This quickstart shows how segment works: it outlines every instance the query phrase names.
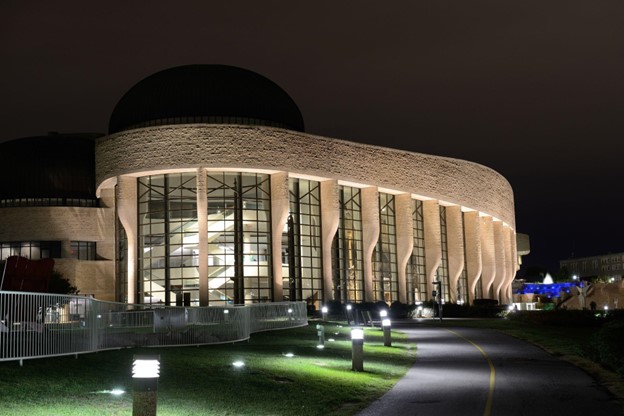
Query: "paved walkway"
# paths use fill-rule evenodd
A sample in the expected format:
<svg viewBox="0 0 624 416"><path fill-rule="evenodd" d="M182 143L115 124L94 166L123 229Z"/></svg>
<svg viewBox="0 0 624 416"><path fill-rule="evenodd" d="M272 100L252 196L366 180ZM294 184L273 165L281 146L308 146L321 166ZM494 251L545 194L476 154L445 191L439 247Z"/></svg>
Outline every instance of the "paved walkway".
<svg viewBox="0 0 624 416"><path fill-rule="evenodd" d="M387 393L358 415L360 416L419 415L444 416L448 415L475 416L555 415L576 416L598 415L602 416L623 415L622 408L606 390L597 385L593 379L580 369L546 353L538 347L492 330L469 328L443 328L420 324L416 321L393 326L404 333L417 345L417 360L405 376Z"/></svg>

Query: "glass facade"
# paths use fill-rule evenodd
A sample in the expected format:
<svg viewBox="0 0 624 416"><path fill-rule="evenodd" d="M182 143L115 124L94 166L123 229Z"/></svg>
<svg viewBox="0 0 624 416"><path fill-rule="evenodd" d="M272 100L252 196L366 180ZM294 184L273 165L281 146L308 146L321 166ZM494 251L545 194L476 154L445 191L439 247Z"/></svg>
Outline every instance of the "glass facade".
<svg viewBox="0 0 624 416"><path fill-rule="evenodd" d="M450 302L450 295L449 291L450 287L449 280L448 255L447 233L446 214L446 207L440 205L439 209L440 213L440 225L441 247L441 262L437 272L437 280L442 282L442 291L444 302Z"/></svg>
<svg viewBox="0 0 624 416"><path fill-rule="evenodd" d="M137 303L200 306L200 298L207 298L209 306L273 301L273 262L282 269L282 299L304 301L318 309L325 290L334 290L329 297L341 302L363 302L365 297L361 192L360 188L343 185L338 185L339 207L338 228L332 243L331 252L333 288L323 288L322 220L320 181L289 177L289 218L281 234L281 253L272 254L270 174L206 171L206 212L198 215L197 172L154 175L138 178L138 236ZM379 237L371 257L372 283L372 301L383 301L389 304L399 299L397 248L397 222L394 195L379 192ZM407 302L412 303L427 301L431 296L427 282L423 204L420 200L412 199L413 247L406 271ZM460 303L470 302L465 262L457 283L457 293L450 293L448 258L446 207L440 206L441 263L436 272L436 279L442 282L442 289L445 302L455 299ZM121 301L127 300L127 239L123 227L118 223L117 238L117 254L116 298ZM208 294L200 297L199 218L206 218L207 235L201 238L207 250L206 266ZM96 255L95 242L72 241L73 258L94 259ZM476 289L475 298L481 297L480 281ZM1 254L10 253L4 245Z"/></svg>
<svg viewBox="0 0 624 416"><path fill-rule="evenodd" d="M119 220L116 221L117 228L117 238L116 261L116 288L115 299L119 302L128 302L127 294L128 274L128 244L126 232Z"/></svg>
<svg viewBox="0 0 624 416"><path fill-rule="evenodd" d="M390 194L380 193L379 198L380 220L380 235L373 254L373 292L375 301L381 300L389 304L398 299L397 247L396 240L395 197Z"/></svg>
<svg viewBox="0 0 624 416"><path fill-rule="evenodd" d="M283 296L285 300L304 300L318 308L322 295L323 286L322 275L321 220L320 189L320 182L294 178L289 178L290 217L282 236L282 254L281 258L283 274Z"/></svg>
<svg viewBox="0 0 624 416"><path fill-rule="evenodd" d="M208 217L208 268L209 304L213 305L272 301L272 284L270 176L265 174L224 172L208 172L207 179Z"/></svg>
<svg viewBox="0 0 624 416"><path fill-rule="evenodd" d="M207 172L207 199L208 299L210 305L268 301L272 300L270 225L270 175L228 172ZM197 204L197 188L196 173L177 174L157 175L139 178L139 247L140 263L139 302L186 306L199 306L199 234Z"/></svg>
<svg viewBox="0 0 624 416"><path fill-rule="evenodd" d="M196 173L157 175L138 178L139 242L139 303L175 305L198 305L199 298L197 205L196 196Z"/></svg>
<svg viewBox="0 0 624 416"><path fill-rule="evenodd" d="M363 256L361 202L361 193L359 188L340 186L339 193L339 204L340 218L338 230L335 236L332 248L333 253L332 257L334 273L334 299L343 302L360 302L364 300L363 279L363 266L362 262Z"/></svg>
<svg viewBox="0 0 624 416"><path fill-rule="evenodd" d="M413 224L413 235L414 241L412 254L408 263L407 278L408 302L423 302L428 299L426 273L424 233L423 203L419 200L412 200Z"/></svg>
<svg viewBox="0 0 624 416"><path fill-rule="evenodd" d="M467 304L471 301L468 296L468 291L467 268L467 261L465 231L465 223L464 214L462 211L462 229L464 253L464 263L463 268L458 280L457 291L457 304Z"/></svg>

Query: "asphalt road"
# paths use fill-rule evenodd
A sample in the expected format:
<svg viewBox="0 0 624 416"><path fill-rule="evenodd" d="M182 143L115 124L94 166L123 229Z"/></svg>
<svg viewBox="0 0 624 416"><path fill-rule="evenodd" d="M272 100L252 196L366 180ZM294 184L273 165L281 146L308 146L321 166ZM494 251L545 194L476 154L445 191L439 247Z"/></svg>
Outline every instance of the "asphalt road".
<svg viewBox="0 0 624 416"><path fill-rule="evenodd" d="M397 325L393 328L405 332L417 346L417 360L405 376L387 393L358 415L363 416L413 415L434 416L460 415L465 416L513 416L527 415L600 416L623 415L622 408L611 395L582 370L547 353L533 345L492 330L471 328L440 328L416 323Z"/></svg>

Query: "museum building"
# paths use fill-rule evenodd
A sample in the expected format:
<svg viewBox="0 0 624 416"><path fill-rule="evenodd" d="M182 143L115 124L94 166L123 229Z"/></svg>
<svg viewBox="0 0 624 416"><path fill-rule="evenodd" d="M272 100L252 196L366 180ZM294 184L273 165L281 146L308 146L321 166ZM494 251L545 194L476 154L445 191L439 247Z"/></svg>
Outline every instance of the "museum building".
<svg viewBox="0 0 624 416"><path fill-rule="evenodd" d="M306 300L317 307L326 301L408 303L429 300L439 281L445 302L470 303L479 298L493 298L504 304L511 302L511 284L519 265L512 189L506 179L490 168L468 161L399 150L313 135L305 132L303 118L295 102L275 83L252 71L224 65L186 65L157 72L131 87L113 109L107 135L61 134L18 139L0 144L0 260L16 253L31 258L55 257L56 268L85 294L101 299L137 303L197 306L292 300Z"/></svg>

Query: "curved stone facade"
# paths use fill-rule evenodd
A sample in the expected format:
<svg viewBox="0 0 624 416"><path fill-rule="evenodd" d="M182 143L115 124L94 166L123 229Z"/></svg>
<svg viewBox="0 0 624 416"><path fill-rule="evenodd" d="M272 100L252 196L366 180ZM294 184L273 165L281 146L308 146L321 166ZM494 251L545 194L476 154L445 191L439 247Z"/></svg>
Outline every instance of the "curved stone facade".
<svg viewBox="0 0 624 416"><path fill-rule="evenodd" d="M127 131L98 139L96 147L96 180L99 188L108 186L103 182L121 175L143 175L152 171L206 168L281 171L380 187L440 200L481 212L503 221L511 227L515 227L513 191L504 177L487 167L467 161L392 149L311 135L275 128L193 124L145 128Z"/></svg>
<svg viewBox="0 0 624 416"><path fill-rule="evenodd" d="M193 231L182 239L197 242L194 275L196 283L190 303L207 305L218 301L213 292L237 302L262 301L246 298L234 287L225 296L228 280L215 285L216 264L227 263L225 254L215 256L211 236L210 201L205 202L211 188L205 180L215 173L230 172L234 175L261 173L271 177L271 239L262 250L273 253L267 267L269 280L257 287L270 286L270 293L262 299L277 301L298 296L317 306L330 300L357 301L415 302L428 300L437 280L442 282L443 297L449 302L468 302L479 297L491 297L503 302L510 298L509 272L517 269L513 262L518 254L504 255L514 248L502 246L501 232L515 236L513 194L509 183L492 169L471 162L356 143L270 127L256 126L193 124L149 127L125 131L100 138L96 145L96 173L98 192L110 191L117 184L117 210L128 241L127 300L131 302L150 298L157 289L166 303L187 302L165 282L176 281L176 287L188 286L187 272L164 268L166 276L160 276L163 266L145 266L146 256L159 251L144 244L151 238L145 214L136 215L138 206L137 184L183 177L190 181L196 174L197 200L188 202L197 207L197 218L189 219ZM297 292L295 278L289 271L301 258L288 259L286 239L287 218L293 213L292 182L302 178L319 184L319 227L322 223L318 261L322 266L317 283L302 283L318 286L307 295ZM413 226L410 201L423 200L424 250L422 276L415 276L413 254L417 249L413 232L403 228ZM393 222L400 226L389 235L380 215L380 192L398 204ZM358 211L353 213L359 220L346 226L341 189L347 187L357 196ZM400 255L393 269L376 262L381 258L391 258L375 251L388 249ZM347 246L358 252L352 256L362 263L351 263L351 255L343 251ZM260 255L258 248L256 253L240 254L240 261ZM346 243L342 240L354 232L360 240ZM241 264L238 272L241 280L248 277ZM352 265L340 272L336 268L348 263ZM340 273L354 274L351 278L339 277ZM248 241L251 234L245 233L241 240ZM472 224L482 224L480 233ZM419 288L406 294L408 288ZM443 228L440 214L445 216ZM228 225L221 232L227 234Z"/></svg>

